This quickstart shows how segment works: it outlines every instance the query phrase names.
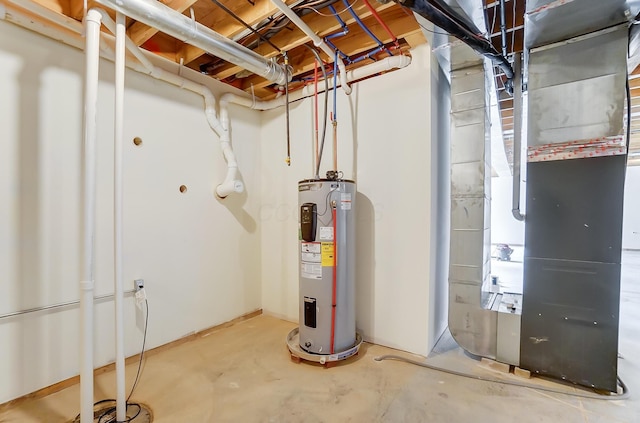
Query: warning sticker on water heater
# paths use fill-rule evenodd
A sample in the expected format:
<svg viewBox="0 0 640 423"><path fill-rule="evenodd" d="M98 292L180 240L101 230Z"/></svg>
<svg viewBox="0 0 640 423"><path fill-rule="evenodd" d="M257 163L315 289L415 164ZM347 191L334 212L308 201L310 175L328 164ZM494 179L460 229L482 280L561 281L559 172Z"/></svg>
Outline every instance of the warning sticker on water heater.
<svg viewBox="0 0 640 423"><path fill-rule="evenodd" d="M351 193L341 193L341 200L340 202L341 206L341 210L351 210L352 206L352 197Z"/></svg>
<svg viewBox="0 0 640 423"><path fill-rule="evenodd" d="M301 277L312 279L322 279L321 248L321 244L318 242L303 242L301 245L301 264L300 273Z"/></svg>
<svg viewBox="0 0 640 423"><path fill-rule="evenodd" d="M301 252L304 253L315 253L320 254L321 250L321 246L320 243L316 242L305 242L301 243Z"/></svg>
<svg viewBox="0 0 640 423"><path fill-rule="evenodd" d="M334 266L334 242L322 242L322 254L321 252L322 258L322 267L329 266Z"/></svg>
<svg viewBox="0 0 640 423"><path fill-rule="evenodd" d="M328 226L330 227L320 227L319 233L319 237L321 241L332 241L333 239L333 227Z"/></svg>
<svg viewBox="0 0 640 423"><path fill-rule="evenodd" d="M304 263L321 263L321 247L320 243L301 243L301 261Z"/></svg>
<svg viewBox="0 0 640 423"><path fill-rule="evenodd" d="M309 263L301 262L301 277L312 279L322 279L322 266L318 263Z"/></svg>

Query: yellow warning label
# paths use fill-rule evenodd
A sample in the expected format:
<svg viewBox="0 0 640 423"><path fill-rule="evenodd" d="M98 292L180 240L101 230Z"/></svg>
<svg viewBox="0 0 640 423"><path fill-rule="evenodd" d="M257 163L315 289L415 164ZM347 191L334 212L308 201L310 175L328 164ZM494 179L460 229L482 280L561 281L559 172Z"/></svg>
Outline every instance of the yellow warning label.
<svg viewBox="0 0 640 423"><path fill-rule="evenodd" d="M322 256L321 262L323 267L330 266L331 268L334 264L334 242L321 242L321 258Z"/></svg>

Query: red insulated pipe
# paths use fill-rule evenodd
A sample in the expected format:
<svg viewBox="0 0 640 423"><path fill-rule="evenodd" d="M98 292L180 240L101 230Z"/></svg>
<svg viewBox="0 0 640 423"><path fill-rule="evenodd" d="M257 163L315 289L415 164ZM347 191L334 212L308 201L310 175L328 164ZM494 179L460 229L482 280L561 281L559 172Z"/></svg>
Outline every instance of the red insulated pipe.
<svg viewBox="0 0 640 423"><path fill-rule="evenodd" d="M337 297L336 293L337 289L337 235L336 228L337 230L336 219L336 209L334 206L332 210L333 228L334 247L333 268L332 297L331 329L330 348L331 354L334 354L335 332L336 309Z"/></svg>
<svg viewBox="0 0 640 423"><path fill-rule="evenodd" d="M319 158L319 139L318 135L319 131L318 103L318 77L319 79L318 70L318 66L323 64L314 61L315 65L314 74L314 88L315 86L314 95L314 104L315 124L314 128L315 132L315 139L314 143L315 147L315 160L316 158L315 165L317 166Z"/></svg>
<svg viewBox="0 0 640 423"><path fill-rule="evenodd" d="M368 0L362 0L368 9L381 26L383 27L390 37L391 37L396 49L400 48L397 38L393 33L389 27L382 19L377 12L369 2Z"/></svg>

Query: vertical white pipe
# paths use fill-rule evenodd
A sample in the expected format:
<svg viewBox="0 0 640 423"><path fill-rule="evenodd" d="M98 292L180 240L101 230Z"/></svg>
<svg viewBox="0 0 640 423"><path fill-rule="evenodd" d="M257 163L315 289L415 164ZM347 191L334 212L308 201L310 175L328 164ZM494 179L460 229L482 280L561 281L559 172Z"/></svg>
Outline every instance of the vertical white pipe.
<svg viewBox="0 0 640 423"><path fill-rule="evenodd" d="M123 138L125 63L125 42L126 36L125 17L122 13L116 12L116 19L115 74L115 103L114 126L114 263L115 307L116 357L115 363L116 369L116 421L121 422L126 421L125 372L124 334L123 281L122 261L123 255Z"/></svg>
<svg viewBox="0 0 640 423"><path fill-rule="evenodd" d="M94 314L93 296L94 286L94 250L96 187L96 149L97 101L99 62L99 51L101 18L100 14L94 11L89 11L85 19L86 38L85 51L85 68L84 129L84 169L85 173L84 196L84 218L83 263L80 300L81 306L81 368L80 372L81 388L81 423L90 423L94 422L93 403L93 336Z"/></svg>

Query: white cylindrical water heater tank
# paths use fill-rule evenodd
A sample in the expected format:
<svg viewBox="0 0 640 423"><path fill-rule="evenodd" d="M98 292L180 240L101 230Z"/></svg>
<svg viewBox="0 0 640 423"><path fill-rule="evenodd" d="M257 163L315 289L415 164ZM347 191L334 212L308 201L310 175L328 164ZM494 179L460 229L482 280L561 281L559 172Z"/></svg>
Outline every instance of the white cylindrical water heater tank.
<svg viewBox="0 0 640 423"><path fill-rule="evenodd" d="M355 313L355 210L356 186L353 181L320 179L299 181L299 194L300 227L299 240L299 317L300 321L299 336L300 347L307 352L317 354L336 354L353 347L356 342Z"/></svg>

